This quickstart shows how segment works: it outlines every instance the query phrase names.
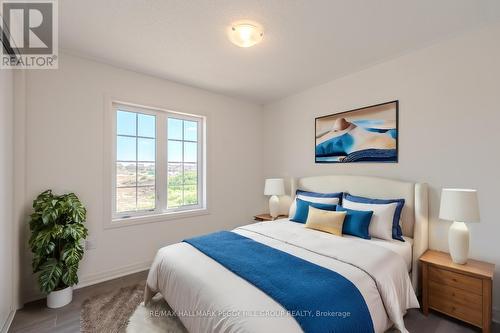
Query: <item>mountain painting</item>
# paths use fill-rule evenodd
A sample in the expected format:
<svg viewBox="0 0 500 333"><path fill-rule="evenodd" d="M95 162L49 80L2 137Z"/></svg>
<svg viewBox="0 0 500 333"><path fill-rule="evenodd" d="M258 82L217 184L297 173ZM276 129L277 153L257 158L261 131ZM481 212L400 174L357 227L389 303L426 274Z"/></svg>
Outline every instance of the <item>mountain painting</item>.
<svg viewBox="0 0 500 333"><path fill-rule="evenodd" d="M316 163L337 163L370 162L398 163L398 100L386 103L362 108L335 114L320 117L315 119L315 157Z"/></svg>

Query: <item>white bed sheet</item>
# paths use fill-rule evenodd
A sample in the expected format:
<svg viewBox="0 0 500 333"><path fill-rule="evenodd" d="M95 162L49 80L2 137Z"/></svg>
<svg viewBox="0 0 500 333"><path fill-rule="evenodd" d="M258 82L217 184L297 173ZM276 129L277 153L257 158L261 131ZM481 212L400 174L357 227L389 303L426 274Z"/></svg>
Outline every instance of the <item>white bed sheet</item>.
<svg viewBox="0 0 500 333"><path fill-rule="evenodd" d="M412 268L412 257L413 239L409 237L403 236L406 242L402 242L398 240L386 240L375 238L373 237L369 240L362 239L354 236L348 235L343 235L343 237L350 238L355 238L359 240L369 242L377 245L386 248L395 252L403 258L407 266L408 273Z"/></svg>
<svg viewBox="0 0 500 333"><path fill-rule="evenodd" d="M287 332L294 333L303 331L293 317L285 316L261 316L262 313L280 314L285 312L283 307L257 288L228 270L187 243L178 243L159 250L149 273L147 284L152 292L160 292L174 310L180 313L180 319L191 333L204 332ZM419 306L407 275L404 271L405 262L378 245L376 241L360 242L360 239L342 238L306 228L302 225L284 220L277 222L264 222L238 228L233 231L262 243L335 271L347 278L358 288L365 300L371 315L375 331L382 332L392 326L393 321L405 331L402 317L406 309ZM361 248L367 253L347 254L367 266L362 269L322 253L336 250L329 248L329 241L336 242L337 246L344 249ZM387 255L387 267L358 258L362 257L378 261ZM282 234L284 238L293 240L296 245L279 239ZM374 276L385 276L377 279L367 272L376 270ZM315 250L311 251L317 241L319 245ZM397 290L386 286L397 285Z"/></svg>

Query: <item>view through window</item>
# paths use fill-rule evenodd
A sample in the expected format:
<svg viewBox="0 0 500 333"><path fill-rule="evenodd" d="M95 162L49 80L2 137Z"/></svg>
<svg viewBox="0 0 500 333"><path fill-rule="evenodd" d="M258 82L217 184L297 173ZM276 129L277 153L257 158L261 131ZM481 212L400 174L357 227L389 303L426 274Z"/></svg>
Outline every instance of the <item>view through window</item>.
<svg viewBox="0 0 500 333"><path fill-rule="evenodd" d="M129 106L115 105L116 126L115 145L114 206L114 217L125 217L201 208L203 197L202 189L203 171L202 165L203 153L202 132L203 118L168 112L137 108Z"/></svg>

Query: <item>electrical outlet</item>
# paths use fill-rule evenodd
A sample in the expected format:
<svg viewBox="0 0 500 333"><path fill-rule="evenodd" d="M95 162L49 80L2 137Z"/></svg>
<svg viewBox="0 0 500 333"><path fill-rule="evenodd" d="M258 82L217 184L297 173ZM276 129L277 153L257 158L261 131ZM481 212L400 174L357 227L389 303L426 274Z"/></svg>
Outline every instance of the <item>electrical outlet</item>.
<svg viewBox="0 0 500 333"><path fill-rule="evenodd" d="M89 239L85 240L85 249L88 250L92 250L96 248L97 246L96 242L95 241L95 240L94 240Z"/></svg>

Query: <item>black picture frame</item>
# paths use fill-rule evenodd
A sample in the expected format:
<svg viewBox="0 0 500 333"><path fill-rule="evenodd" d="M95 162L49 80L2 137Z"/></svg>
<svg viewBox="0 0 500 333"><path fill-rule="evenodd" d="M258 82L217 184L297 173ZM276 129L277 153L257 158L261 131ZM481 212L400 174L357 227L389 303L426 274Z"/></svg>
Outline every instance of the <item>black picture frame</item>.
<svg viewBox="0 0 500 333"><path fill-rule="evenodd" d="M345 111L337 113L334 113L318 117L315 118L314 125L314 134L315 132L314 141L314 149L315 153L314 156L316 164L333 164L356 163L399 163L399 138L400 134L399 129L399 100L392 100L392 101L371 105ZM317 138L318 120L325 118L332 117L368 109L383 106L390 104L395 104L395 116L396 130L397 134L395 139L396 141L396 155L395 160L387 161L380 160L378 161L351 161L347 162L339 161L318 161L318 158L316 154L316 148L317 144L316 142Z"/></svg>

